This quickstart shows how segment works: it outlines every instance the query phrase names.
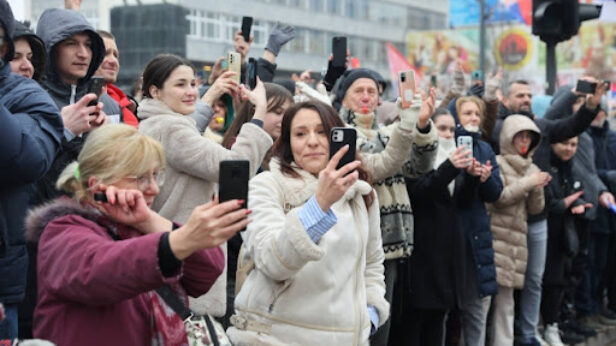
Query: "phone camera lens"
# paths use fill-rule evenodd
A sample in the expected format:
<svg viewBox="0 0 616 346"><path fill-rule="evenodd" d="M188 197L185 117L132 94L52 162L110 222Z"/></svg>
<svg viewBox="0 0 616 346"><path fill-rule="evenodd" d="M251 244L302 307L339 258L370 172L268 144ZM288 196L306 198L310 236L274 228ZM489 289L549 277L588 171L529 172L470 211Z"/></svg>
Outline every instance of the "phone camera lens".
<svg viewBox="0 0 616 346"><path fill-rule="evenodd" d="M406 80L406 75L404 74L402 74L400 78L401 82L405 82Z"/></svg>

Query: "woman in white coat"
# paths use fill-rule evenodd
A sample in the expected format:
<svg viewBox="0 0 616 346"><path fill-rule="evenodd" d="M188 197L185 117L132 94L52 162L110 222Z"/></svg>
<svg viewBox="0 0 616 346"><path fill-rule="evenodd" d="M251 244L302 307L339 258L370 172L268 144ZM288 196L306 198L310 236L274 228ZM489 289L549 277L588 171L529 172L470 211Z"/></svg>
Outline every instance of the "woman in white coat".
<svg viewBox="0 0 616 346"><path fill-rule="evenodd" d="M317 102L310 101L297 104L288 109L283 118L281 136L274 145L270 171L257 175L250 183L249 201L252 221L243 235L245 255L253 261L255 266L248 276L235 300L236 315L231 318L233 326L227 331L234 345L268 344L273 345L367 345L370 334L386 321L389 315L389 305L384 297L385 291L382 246L378 202L370 183L370 172L392 166L393 170L400 169L390 162L391 152L369 155L336 169L339 160L348 149L344 147L329 160L329 135L331 128L345 125L331 107ZM399 158L398 165L405 161Z"/></svg>

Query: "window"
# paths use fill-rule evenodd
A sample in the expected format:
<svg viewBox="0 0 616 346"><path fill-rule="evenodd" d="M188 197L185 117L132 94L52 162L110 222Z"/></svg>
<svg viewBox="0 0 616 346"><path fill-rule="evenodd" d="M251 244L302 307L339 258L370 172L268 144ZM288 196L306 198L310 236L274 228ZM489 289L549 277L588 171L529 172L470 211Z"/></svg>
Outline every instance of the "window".
<svg viewBox="0 0 616 346"><path fill-rule="evenodd" d="M326 0L327 2L326 12L333 15L340 15L341 13L341 0Z"/></svg>
<svg viewBox="0 0 616 346"><path fill-rule="evenodd" d="M324 10L324 1L326 0L309 0L309 10L317 12L323 12Z"/></svg>

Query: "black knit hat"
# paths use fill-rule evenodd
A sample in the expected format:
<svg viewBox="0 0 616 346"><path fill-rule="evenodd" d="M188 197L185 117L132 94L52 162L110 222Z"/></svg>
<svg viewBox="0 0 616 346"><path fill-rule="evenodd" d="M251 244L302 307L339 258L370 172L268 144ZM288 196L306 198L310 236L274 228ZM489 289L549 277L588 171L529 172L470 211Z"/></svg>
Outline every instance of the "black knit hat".
<svg viewBox="0 0 616 346"><path fill-rule="evenodd" d="M3 40L8 44L8 50L3 59L6 63L12 60L14 55L14 47L12 37L14 30L14 17L10 6L6 0L0 0L0 24L4 29L4 35Z"/></svg>
<svg viewBox="0 0 616 346"><path fill-rule="evenodd" d="M338 88L336 92L335 102L341 103L350 87L357 79L364 78L368 78L374 81L378 91L378 82L375 76L374 71L364 68L358 68L345 71L342 77Z"/></svg>
<svg viewBox="0 0 616 346"><path fill-rule="evenodd" d="M18 21L15 21L15 29L12 38L14 42L20 39L26 39L32 51L32 57L31 61L34 68L33 80L40 81L44 74L46 62L46 51L45 46L41 38L34 34L35 33L24 24Z"/></svg>

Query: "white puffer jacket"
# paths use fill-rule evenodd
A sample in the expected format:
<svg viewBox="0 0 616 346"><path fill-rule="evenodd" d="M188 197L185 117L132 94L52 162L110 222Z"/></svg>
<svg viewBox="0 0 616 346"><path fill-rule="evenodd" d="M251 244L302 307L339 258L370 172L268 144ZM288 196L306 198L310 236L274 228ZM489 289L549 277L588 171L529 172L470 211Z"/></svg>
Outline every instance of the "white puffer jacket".
<svg viewBox="0 0 616 346"><path fill-rule="evenodd" d="M251 216L252 220L243 236L247 253L255 262L255 269L251 271L235 301L236 314L243 321L256 322L259 327L271 330L267 333L258 333L253 330L231 327L227 332L235 345L278 345L367 345L371 326L366 306L371 305L377 309L382 325L389 317L389 305L384 297L385 292L383 260L384 256L379 225L379 208L376 198L369 208L362 197L373 190L365 181L357 181L331 209L337 217L337 223L315 244L310 238L298 217L299 210L316 193L318 178L294 166L302 178L293 178L281 173L278 162L273 161L269 171L256 176L250 183L249 207L253 212Z"/></svg>

